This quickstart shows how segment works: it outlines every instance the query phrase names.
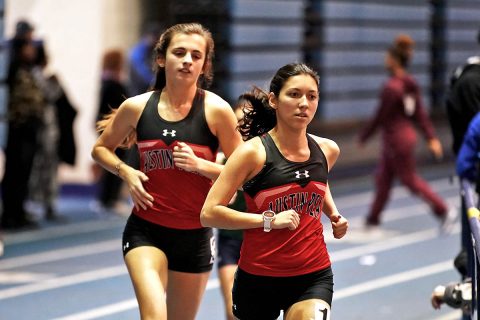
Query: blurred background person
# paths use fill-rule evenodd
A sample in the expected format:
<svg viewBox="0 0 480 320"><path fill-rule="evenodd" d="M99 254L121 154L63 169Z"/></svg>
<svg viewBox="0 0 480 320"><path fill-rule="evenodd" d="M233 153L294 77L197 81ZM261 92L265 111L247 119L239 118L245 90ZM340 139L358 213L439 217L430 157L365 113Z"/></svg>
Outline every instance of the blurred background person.
<svg viewBox="0 0 480 320"><path fill-rule="evenodd" d="M121 104L128 96L124 76L125 59L122 51L118 49L112 49L105 52L103 56L102 63L101 84L98 111L96 121L102 120L104 116L110 113L114 109L118 108ZM95 165L100 171L97 198L99 206L97 208L98 212L112 212L121 196L121 191L124 181L117 176L103 169L99 165ZM126 161L129 151L128 149L118 148L114 151L121 160Z"/></svg>
<svg viewBox="0 0 480 320"><path fill-rule="evenodd" d="M480 109L480 56L470 56L464 64L456 68L451 77L450 82L450 89L446 101L446 108L453 139L452 149L455 155L457 155L462 144L466 132L470 122ZM480 45L480 28L477 35L477 41Z"/></svg>
<svg viewBox="0 0 480 320"><path fill-rule="evenodd" d="M384 85L380 94L379 106L374 116L359 135L359 143L361 147L380 127L382 131L382 138L383 144L380 162L377 167L375 182L376 186L376 194L366 221L366 226L378 226L381 222L381 213L389 198L394 179L397 175L400 181L404 185L415 195L419 196L429 204L434 215L440 220L442 229L446 229L448 224L453 218L450 214L447 205L416 172L415 148L417 139L414 123L418 124L428 142L428 147L438 161L443 157L443 151L440 142L436 136L433 126L426 113L421 98L420 89L413 77L408 73L407 68L412 58L414 42L409 36L403 35L396 38L394 43L387 51L385 58L385 67L391 77Z"/></svg>
<svg viewBox="0 0 480 320"><path fill-rule="evenodd" d="M61 84L56 75L47 71L49 60L44 45L41 50L37 52L36 59L32 72L37 85L41 90L45 98L45 105L42 117L42 123L37 138L38 142L29 183L29 198L33 205L38 205L46 220L55 221L64 221L67 217L57 214L57 202L60 187L58 179L58 170L60 162L66 163L72 165L75 163L75 142L73 138L73 124L76 114L75 108L71 105Z"/></svg>
<svg viewBox="0 0 480 320"><path fill-rule="evenodd" d="M32 23L25 19L21 19L16 22L15 28L15 32L13 37L7 41L9 60L10 64L14 60L13 43L17 40L25 40L30 42L35 48L35 56L33 64L38 65L42 63L41 58L45 51L44 46L44 41L40 39L35 39L34 34L35 29Z"/></svg>
<svg viewBox="0 0 480 320"><path fill-rule="evenodd" d="M38 85L32 72L37 52L31 40L22 39L13 39L11 43L11 54L7 82L9 94L8 105L8 124L7 141L5 151L5 172L2 184L2 192L3 210L1 225L4 229L20 229L26 227L36 227L37 225L27 214L24 206L28 191L28 184L32 168L34 157L38 147L37 140L42 124L43 114L45 110L46 98Z"/></svg>
<svg viewBox="0 0 480 320"><path fill-rule="evenodd" d="M459 150L456 163L456 170L459 177L467 180L474 184L478 181L479 177L478 169L480 148L480 113L477 113L470 123L466 133L465 134L463 142Z"/></svg>
<svg viewBox="0 0 480 320"><path fill-rule="evenodd" d="M475 140L468 136L468 133L473 134L477 125L475 120L480 109L480 56L475 55L470 57L463 63L455 69L451 76L449 90L446 99L446 110L452 136L452 149L455 156L457 156L457 167L468 164L468 161L461 160L466 156L461 154L461 150L468 151L468 146L472 144ZM467 264L466 262L467 270L462 276L462 280L473 276L475 265L475 259L470 226L468 220L466 204L462 195L460 203L461 213L461 248L455 259L466 255ZM464 173L470 173L470 177L475 185L477 194L480 190L480 181L477 174L473 175L471 170L464 170ZM480 44L480 28L477 32L477 43ZM462 177L462 171L457 169L457 173ZM468 319L465 314L464 319Z"/></svg>
<svg viewBox="0 0 480 320"><path fill-rule="evenodd" d="M150 22L145 27L141 38L138 43L133 46L128 57L129 71L128 92L132 96L147 92L152 85L155 76L153 66L153 50L158 39L164 28L159 22Z"/></svg>
<svg viewBox="0 0 480 320"><path fill-rule="evenodd" d="M474 250L470 242L468 247L464 247L456 257L454 261L456 269L458 270L462 278L462 282L452 282L446 285L438 285L433 291L431 295L431 303L434 309L440 309L441 305L444 303L453 308L461 308L463 312L463 319L471 319L472 309L472 274L473 257L469 256ZM479 179L478 171L480 146L480 113L477 113L473 118L468 127L462 143L457 151L456 172L459 178L467 180L473 185L477 183ZM467 212L461 214L465 216L466 224L470 225L469 220L476 216L469 211L473 208L469 207ZM466 229L462 225L462 233L469 232L461 237L468 236L472 238L470 228ZM462 200L462 205L466 208L466 204ZM462 194L466 193L463 190Z"/></svg>

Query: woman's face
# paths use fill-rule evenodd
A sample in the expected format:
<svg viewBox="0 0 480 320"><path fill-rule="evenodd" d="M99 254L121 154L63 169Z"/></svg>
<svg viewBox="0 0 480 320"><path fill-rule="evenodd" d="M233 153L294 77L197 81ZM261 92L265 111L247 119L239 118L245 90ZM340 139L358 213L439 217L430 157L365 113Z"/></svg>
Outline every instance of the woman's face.
<svg viewBox="0 0 480 320"><path fill-rule="evenodd" d="M270 105L276 110L277 120L278 123L282 122L289 126L292 126L296 128L305 128L310 123L314 116L318 106L319 98L318 84L313 77L307 74L302 74L300 75L290 77L285 83L280 92L278 98L271 92L269 97Z"/></svg>
<svg viewBox="0 0 480 320"><path fill-rule="evenodd" d="M187 34L179 33L174 35L167 49L165 58L158 58L157 62L161 67L165 67L165 71L167 79L171 79L179 81L184 81L190 84L196 83L199 77L203 72L206 56L206 41L203 36L196 34Z"/></svg>

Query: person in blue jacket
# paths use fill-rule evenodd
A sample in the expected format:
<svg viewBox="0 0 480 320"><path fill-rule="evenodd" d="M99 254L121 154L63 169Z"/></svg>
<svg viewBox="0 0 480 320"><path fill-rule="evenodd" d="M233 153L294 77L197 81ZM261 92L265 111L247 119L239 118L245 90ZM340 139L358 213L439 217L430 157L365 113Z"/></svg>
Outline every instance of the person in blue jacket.
<svg viewBox="0 0 480 320"><path fill-rule="evenodd" d="M152 53L156 43L160 36L164 28L163 24L156 22L151 22L146 25L142 34L142 38L132 47L128 57L129 67L128 73L129 77L129 83L128 87L129 95L132 96L147 92L153 84L155 75L153 67L154 61Z"/></svg>
<svg viewBox="0 0 480 320"><path fill-rule="evenodd" d="M465 135L457 157L456 167L458 176L462 178L468 179L469 181L476 182L478 177L478 168L477 166L479 158L480 146L480 113L477 113L475 117L471 121Z"/></svg>

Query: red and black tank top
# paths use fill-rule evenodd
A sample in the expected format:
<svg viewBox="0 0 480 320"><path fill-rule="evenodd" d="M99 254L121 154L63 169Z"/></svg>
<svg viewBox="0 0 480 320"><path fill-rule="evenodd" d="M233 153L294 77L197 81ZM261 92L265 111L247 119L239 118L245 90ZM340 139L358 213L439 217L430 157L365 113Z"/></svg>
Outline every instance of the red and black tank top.
<svg viewBox="0 0 480 320"><path fill-rule="evenodd" d="M161 91L156 91L152 93L141 115L137 125L137 141L140 157L140 170L146 174L150 179L143 184L146 191L154 197L153 208L134 210L134 213L144 219L153 223L172 228L181 229L190 229L201 228L199 216L205 199L212 183L210 179L195 173L185 171L175 166L173 159L173 148L180 142L184 142L190 146L198 157L211 161L215 161L218 148L218 140L211 132L206 121L204 104L205 94L204 90L198 89L189 112L185 118L179 121L168 121L162 118L158 112L158 105Z"/></svg>
<svg viewBox="0 0 480 320"><path fill-rule="evenodd" d="M306 162L291 162L282 155L269 134L260 137L266 152L266 160L263 169L253 178L243 186L248 212L259 214L269 209L277 213L290 209L296 210L300 215L300 223L297 229L293 231L288 229L275 229L268 233L259 228L245 230L239 265L245 271L256 275L273 276L294 276L314 272L330 266L330 260L324 240L321 219L322 208L327 184L328 166L325 156L315 140L307 134L310 157Z"/></svg>

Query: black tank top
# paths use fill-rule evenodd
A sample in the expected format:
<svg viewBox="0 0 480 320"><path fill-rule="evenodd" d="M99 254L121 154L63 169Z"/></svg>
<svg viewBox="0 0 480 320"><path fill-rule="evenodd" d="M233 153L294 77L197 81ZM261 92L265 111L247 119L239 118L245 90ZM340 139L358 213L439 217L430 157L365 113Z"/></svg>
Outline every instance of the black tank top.
<svg viewBox="0 0 480 320"><path fill-rule="evenodd" d="M190 229L201 228L199 214L212 183L211 179L196 173L186 171L176 167L173 158L173 149L180 142L186 143L194 152L196 156L210 161L215 162L218 145L218 140L211 132L206 121L204 104L205 94L204 90L198 89L189 112L185 118L179 121L167 121L158 114L158 104L160 97L160 91L153 92L150 97L137 124L137 141L140 157L140 170L148 176L149 180L144 183L144 189L154 197L153 207L146 210L133 210L137 215L146 220L167 227L179 229Z"/></svg>
<svg viewBox="0 0 480 320"><path fill-rule="evenodd" d="M154 91L150 97L138 122L136 130L137 132L137 141L148 140L162 140L167 146L176 141L188 142L209 147L214 154L218 148L218 140L211 132L206 121L204 107L205 92L201 89L197 89L190 111L186 117L179 121L168 121L160 117L158 111L158 107L161 91Z"/></svg>
<svg viewBox="0 0 480 320"><path fill-rule="evenodd" d="M322 206L326 195L328 170L326 157L314 139L307 134L308 145L310 152L310 158L303 162L296 162L290 161L283 156L268 133L260 137L266 152L266 160L263 169L252 179L244 184L243 188L246 195L247 212L258 214L269 209L277 213L291 209L295 210L300 216L300 223L296 230L281 229L270 232L263 232L263 228L248 229L244 231L244 236L239 263L239 267L247 272L257 275L272 276L294 276L324 269L330 265L330 261L323 236L323 227L321 221Z"/></svg>
<svg viewBox="0 0 480 320"><path fill-rule="evenodd" d="M324 154L314 139L307 134L308 146L310 150L310 156L308 160L303 162L296 162L290 161L284 157L278 149L273 140L269 134L265 134L260 137L266 152L266 159L264 167L259 174L243 185L243 189L252 199L258 192L280 186L295 183L303 188L311 181L320 182L326 184L328 173L328 165Z"/></svg>

